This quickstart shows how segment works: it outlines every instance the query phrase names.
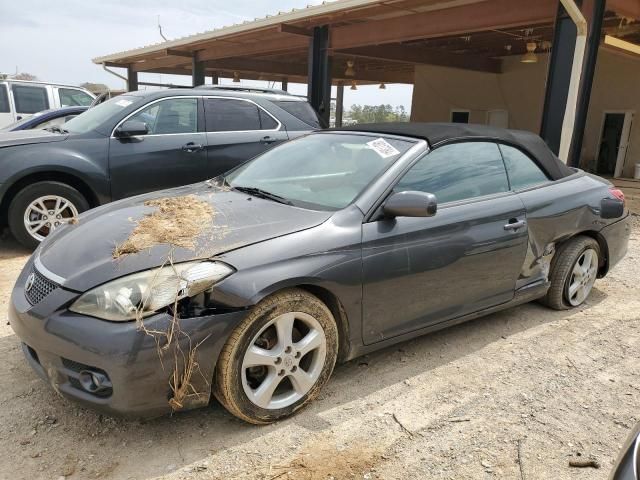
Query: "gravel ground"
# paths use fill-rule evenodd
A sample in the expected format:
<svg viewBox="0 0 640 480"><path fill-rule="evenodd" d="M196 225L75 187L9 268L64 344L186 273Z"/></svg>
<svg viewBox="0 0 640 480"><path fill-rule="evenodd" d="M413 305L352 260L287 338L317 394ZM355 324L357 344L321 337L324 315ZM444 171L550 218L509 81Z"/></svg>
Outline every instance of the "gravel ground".
<svg viewBox="0 0 640 480"><path fill-rule="evenodd" d="M5 360L0 368L0 479L104 479L277 479L424 478L605 479L631 427L640 419L640 327L640 291L636 266L640 257L640 223L636 216L629 254L605 279L599 281L585 306L568 312L555 312L536 304L528 304L393 347L339 366L320 398L293 418L265 427L250 426L230 416L216 403L205 409L143 423L105 417L60 398L33 373L21 355L19 343L5 319L9 292L28 254L5 234L0 240L0 353ZM576 469L568 466L571 459L595 459L601 468Z"/></svg>

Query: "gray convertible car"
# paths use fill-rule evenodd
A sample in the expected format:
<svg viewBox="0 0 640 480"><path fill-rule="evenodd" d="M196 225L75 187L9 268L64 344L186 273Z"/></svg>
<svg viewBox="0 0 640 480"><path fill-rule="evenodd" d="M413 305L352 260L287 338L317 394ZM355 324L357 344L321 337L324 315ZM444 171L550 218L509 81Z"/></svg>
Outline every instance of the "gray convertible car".
<svg viewBox="0 0 640 480"><path fill-rule="evenodd" d="M111 413L150 416L207 405L213 395L233 414L252 423L269 423L291 414L316 397L336 364L374 350L525 302L540 300L553 309L567 309L583 304L597 279L604 276L626 253L630 227L623 194L605 180L562 164L535 134L477 126L441 124L380 124L317 132L283 144L210 181L122 200L82 214L78 223L59 228L38 247L17 281L9 308L10 322L32 367L62 395Z"/></svg>

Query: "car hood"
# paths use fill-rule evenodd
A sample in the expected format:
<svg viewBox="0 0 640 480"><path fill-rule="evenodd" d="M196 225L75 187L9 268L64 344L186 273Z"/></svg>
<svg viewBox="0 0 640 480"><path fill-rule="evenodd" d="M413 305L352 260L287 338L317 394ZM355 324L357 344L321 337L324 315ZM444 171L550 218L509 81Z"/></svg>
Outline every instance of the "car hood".
<svg viewBox="0 0 640 480"><path fill-rule="evenodd" d="M84 291L118 277L165 264L172 247L166 244L161 244L134 254L113 258L114 247L127 239L140 220L154 211L156 207L146 206L145 202L155 199L193 195L211 205L214 212L210 228L195 238L196 248L173 247L172 261L177 262L208 258L252 244L317 226L331 217L331 212L313 211L286 205L204 183L139 196L109 204L81 215L77 223L60 228L44 241L35 253L36 268L40 268L44 275L72 290Z"/></svg>
<svg viewBox="0 0 640 480"><path fill-rule="evenodd" d="M42 143L59 142L67 139L69 135L63 134L53 133L45 130L37 129L35 130L27 130L8 132L0 132L0 148L6 147Z"/></svg>

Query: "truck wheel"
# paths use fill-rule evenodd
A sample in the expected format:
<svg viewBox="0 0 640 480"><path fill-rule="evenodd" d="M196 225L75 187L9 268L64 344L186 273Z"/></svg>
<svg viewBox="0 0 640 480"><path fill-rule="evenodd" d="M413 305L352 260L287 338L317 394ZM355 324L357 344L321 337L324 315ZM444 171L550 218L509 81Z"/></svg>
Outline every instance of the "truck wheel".
<svg viewBox="0 0 640 480"><path fill-rule="evenodd" d="M600 254L600 248L598 242L592 238L585 236L578 236L568 241L559 248L552 261L550 277L551 286L542 301L546 305L557 310L563 310L577 307L587 299L592 289L598 273Z"/></svg>
<svg viewBox="0 0 640 480"><path fill-rule="evenodd" d="M313 400L331 375L338 354L338 332L333 316L325 304L312 294L300 289L288 289L266 298L255 307L230 336L219 357L216 369L214 391L215 396L230 413L250 423L265 424L289 416Z"/></svg>
<svg viewBox="0 0 640 480"><path fill-rule="evenodd" d="M9 205L8 219L10 230L18 241L27 247L34 248L56 228L76 219L79 214L89 209L90 205L81 193L74 188L64 183L52 181L44 181L34 183L20 190Z"/></svg>

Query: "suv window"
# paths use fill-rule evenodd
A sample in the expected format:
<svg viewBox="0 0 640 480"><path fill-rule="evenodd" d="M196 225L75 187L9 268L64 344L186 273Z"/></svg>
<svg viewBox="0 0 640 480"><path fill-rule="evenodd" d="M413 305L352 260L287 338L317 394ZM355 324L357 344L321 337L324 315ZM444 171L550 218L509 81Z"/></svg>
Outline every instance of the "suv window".
<svg viewBox="0 0 640 480"><path fill-rule="evenodd" d="M0 113L5 113L10 112L8 97L8 94L6 85L2 84L0 84Z"/></svg>
<svg viewBox="0 0 640 480"><path fill-rule="evenodd" d="M93 98L86 93L80 90L75 89L59 88L58 91L61 107L76 106L88 106L92 104Z"/></svg>
<svg viewBox="0 0 640 480"><path fill-rule="evenodd" d="M440 204L509 191L509 186L503 161L497 144L486 142L465 142L442 146L428 153L413 166L397 184L393 191L420 191L434 194Z"/></svg>
<svg viewBox="0 0 640 480"><path fill-rule="evenodd" d="M159 135L164 134L187 133L193 133L197 132L197 106L198 100L195 98L180 98L163 100L149 105L128 119L146 123L149 129L149 134L154 134Z"/></svg>
<svg viewBox="0 0 640 480"><path fill-rule="evenodd" d="M502 153L507 171L512 190L518 190L548 182L549 178L534 162L530 157L518 149L507 145L500 145L500 149Z"/></svg>
<svg viewBox="0 0 640 480"><path fill-rule="evenodd" d="M261 127L261 110L254 103L246 101L233 99L205 98L205 118L207 131L212 132L239 131L245 131L276 128L273 126Z"/></svg>
<svg viewBox="0 0 640 480"><path fill-rule="evenodd" d="M49 108L49 102L47 92L45 88L41 87L22 85L12 85L12 89L17 113L30 114L45 110Z"/></svg>
<svg viewBox="0 0 640 480"><path fill-rule="evenodd" d="M318 116L315 111L307 102L297 101L273 101L273 103L306 124L314 128L321 128L322 126Z"/></svg>

